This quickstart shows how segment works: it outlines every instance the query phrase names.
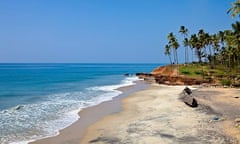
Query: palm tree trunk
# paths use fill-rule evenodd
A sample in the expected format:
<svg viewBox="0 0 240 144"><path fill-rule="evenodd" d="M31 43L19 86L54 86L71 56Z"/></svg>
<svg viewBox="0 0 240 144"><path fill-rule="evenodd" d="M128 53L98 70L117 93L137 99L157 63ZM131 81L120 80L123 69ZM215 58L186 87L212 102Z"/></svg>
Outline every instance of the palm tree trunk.
<svg viewBox="0 0 240 144"><path fill-rule="evenodd" d="M176 51L176 61L178 65L178 58L177 49Z"/></svg>
<svg viewBox="0 0 240 144"><path fill-rule="evenodd" d="M204 48L204 52L205 62L207 62L207 51L205 46Z"/></svg>
<svg viewBox="0 0 240 144"><path fill-rule="evenodd" d="M192 53L192 63L193 61L194 53L193 48L191 49Z"/></svg>
<svg viewBox="0 0 240 144"><path fill-rule="evenodd" d="M174 63L176 64L177 63L176 56L176 49L174 49Z"/></svg>
<svg viewBox="0 0 240 144"><path fill-rule="evenodd" d="M199 49L197 49L197 54L199 61L199 63L202 63L201 54L201 50Z"/></svg>
<svg viewBox="0 0 240 144"><path fill-rule="evenodd" d="M212 51L210 46L208 46L210 55L209 61L210 59L210 68L213 68L215 64L215 59L212 54Z"/></svg>
<svg viewBox="0 0 240 144"><path fill-rule="evenodd" d="M189 63L187 61L187 47L185 47L185 64Z"/></svg>
<svg viewBox="0 0 240 144"><path fill-rule="evenodd" d="M167 56L169 56L170 63L172 66L172 60L170 55Z"/></svg>

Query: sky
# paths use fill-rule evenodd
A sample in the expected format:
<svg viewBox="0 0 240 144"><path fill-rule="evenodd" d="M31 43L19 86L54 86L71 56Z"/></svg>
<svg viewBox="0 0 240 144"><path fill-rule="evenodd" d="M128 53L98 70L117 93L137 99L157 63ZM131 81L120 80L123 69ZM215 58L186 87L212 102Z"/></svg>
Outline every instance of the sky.
<svg viewBox="0 0 240 144"><path fill-rule="evenodd" d="M235 21L227 12L231 5L232 0L0 0L0 62L3 63L168 63L168 57L164 55L164 47L167 42L167 36L169 32L174 32L178 37L181 44L182 38L178 31L181 25L183 25L188 28L190 34L197 33L199 29L203 29L207 32L214 33L220 30L231 29L231 24ZM179 55L180 63L184 61L183 47L179 47Z"/></svg>

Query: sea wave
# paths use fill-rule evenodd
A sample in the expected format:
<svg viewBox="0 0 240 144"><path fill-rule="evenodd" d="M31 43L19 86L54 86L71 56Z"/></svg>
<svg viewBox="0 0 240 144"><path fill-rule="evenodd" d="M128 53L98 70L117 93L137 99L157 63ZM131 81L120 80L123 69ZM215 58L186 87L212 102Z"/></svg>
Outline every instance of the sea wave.
<svg viewBox="0 0 240 144"><path fill-rule="evenodd" d="M87 88L88 90L103 91L117 91L117 89L123 87L132 85L136 85L135 84L134 82L140 80L142 80L135 76L130 76L132 77L127 77L120 82L122 83L115 85L99 86L98 86Z"/></svg>
<svg viewBox="0 0 240 144"><path fill-rule="evenodd" d="M101 102L112 100L112 98L118 96L123 92L117 90L118 88L133 85L135 81L140 80L136 77L126 77L118 84L114 85L110 85L96 86L87 88L83 91L72 92L49 95L43 101L36 103L32 104L20 105L14 107L6 110L0 111L0 125L1 129L0 134L0 143L19 143L23 144L28 142L46 137L54 136L59 134L59 130L63 129L70 125L79 119L78 112L83 108L84 108L100 104Z"/></svg>

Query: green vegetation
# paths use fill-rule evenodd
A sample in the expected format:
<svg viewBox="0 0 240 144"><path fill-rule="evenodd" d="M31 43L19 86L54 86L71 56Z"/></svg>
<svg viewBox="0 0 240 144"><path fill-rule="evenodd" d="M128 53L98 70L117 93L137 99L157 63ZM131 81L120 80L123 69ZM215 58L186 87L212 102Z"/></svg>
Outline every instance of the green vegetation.
<svg viewBox="0 0 240 144"><path fill-rule="evenodd" d="M201 67L200 67L197 65L182 65L180 66L179 67L179 71L180 75L184 75L191 78L202 78L202 71Z"/></svg>
<svg viewBox="0 0 240 144"><path fill-rule="evenodd" d="M227 73L224 68L225 67L219 67L219 66L213 69L209 69L209 66L206 64L190 64L188 65L180 65L179 68L180 75L185 75L187 77L193 77L197 78L195 77L201 78L206 77L204 78L211 77L219 78L219 79L223 77L227 77Z"/></svg>
<svg viewBox="0 0 240 144"><path fill-rule="evenodd" d="M229 86L231 85L231 81L228 79L223 79L221 82L222 85Z"/></svg>
<svg viewBox="0 0 240 144"><path fill-rule="evenodd" d="M221 31L216 32L211 34L202 29L199 30L198 33L194 33L189 35L189 30L185 26L181 26L179 32L183 37L182 43L185 50L185 65L178 65L178 49L181 45L179 43L177 38L173 32L170 32L167 37L168 43L165 47L165 53L169 58L171 65L177 64L175 65L178 69L180 75L184 75L188 77L200 78L207 79L213 79L224 85L232 85L237 83L240 78L240 22L236 20L236 22L232 24L232 29ZM232 7L226 13L231 13L232 17L240 16L240 0L236 0L238 1L232 3ZM190 56L188 53L190 47L192 54L192 58L190 61ZM198 58L198 62L193 61L194 57Z"/></svg>
<svg viewBox="0 0 240 144"><path fill-rule="evenodd" d="M210 82L221 84L227 86L231 86L229 85L236 86L240 87L240 73L237 71L232 71L230 76L229 71L226 71L225 67L221 65L218 65L214 67L216 68L209 69L209 65L207 63L203 64L205 63L200 64L198 63L196 64L183 64L178 66L179 68L179 74L184 76L185 77L189 78L202 79L206 80Z"/></svg>

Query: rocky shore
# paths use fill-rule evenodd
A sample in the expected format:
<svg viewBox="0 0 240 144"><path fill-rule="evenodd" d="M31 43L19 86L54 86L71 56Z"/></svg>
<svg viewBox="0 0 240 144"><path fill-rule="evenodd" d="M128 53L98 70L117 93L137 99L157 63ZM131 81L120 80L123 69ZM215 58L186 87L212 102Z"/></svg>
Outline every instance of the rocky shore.
<svg viewBox="0 0 240 144"><path fill-rule="evenodd" d="M148 81L155 82L159 84L172 85L198 85L206 83L209 83L209 81L205 80L200 80L192 78L187 78L183 76L179 76L165 75L158 74L156 75L157 74L141 73L137 73L136 75L140 78L145 80Z"/></svg>
<svg viewBox="0 0 240 144"><path fill-rule="evenodd" d="M211 82L213 81L208 80L192 78L187 77L183 75L180 75L177 69L178 68L169 68L168 66L165 66L157 68L150 73L136 73L137 76L142 79L160 84L171 85L195 85L206 84L210 84L214 85L215 84Z"/></svg>

